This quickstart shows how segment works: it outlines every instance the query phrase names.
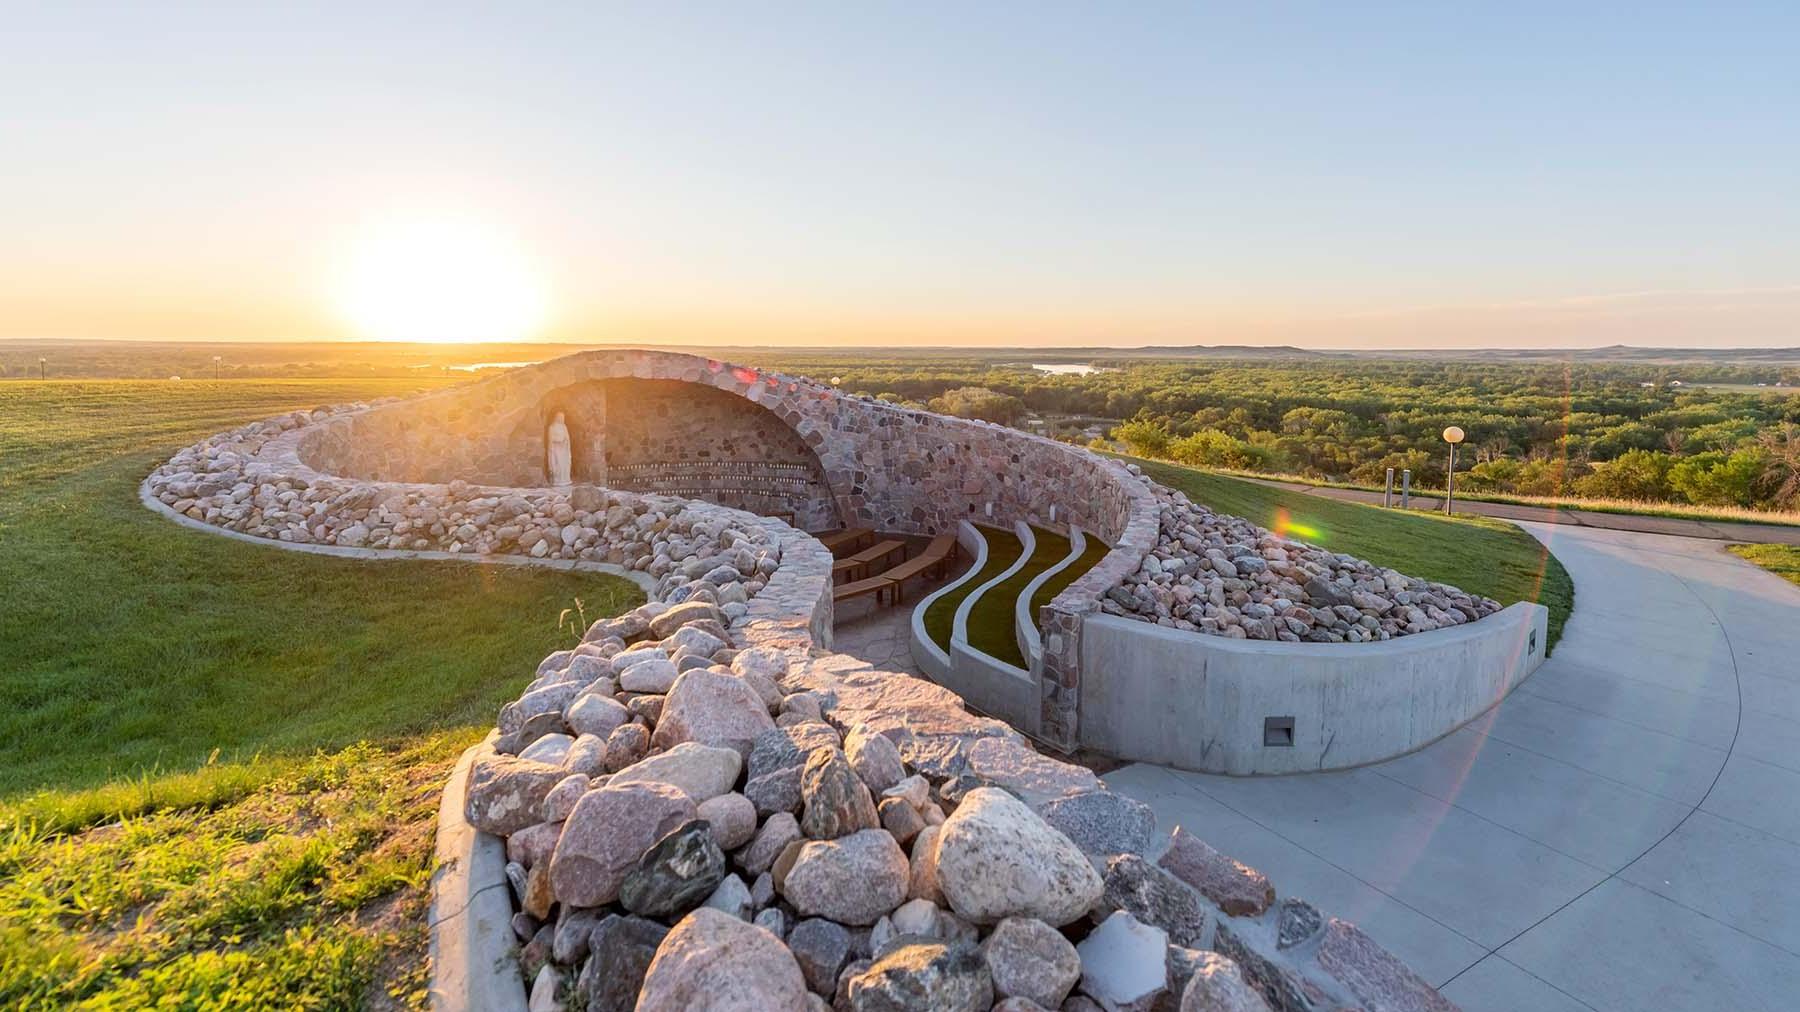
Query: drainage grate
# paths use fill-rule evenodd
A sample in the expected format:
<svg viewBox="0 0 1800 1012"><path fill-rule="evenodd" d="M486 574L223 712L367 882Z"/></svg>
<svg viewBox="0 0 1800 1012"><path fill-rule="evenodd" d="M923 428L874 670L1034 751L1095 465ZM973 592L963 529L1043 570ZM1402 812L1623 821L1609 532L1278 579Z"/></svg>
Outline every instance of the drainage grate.
<svg viewBox="0 0 1800 1012"><path fill-rule="evenodd" d="M1294 743L1294 717L1266 717L1264 723L1264 747L1292 747Z"/></svg>

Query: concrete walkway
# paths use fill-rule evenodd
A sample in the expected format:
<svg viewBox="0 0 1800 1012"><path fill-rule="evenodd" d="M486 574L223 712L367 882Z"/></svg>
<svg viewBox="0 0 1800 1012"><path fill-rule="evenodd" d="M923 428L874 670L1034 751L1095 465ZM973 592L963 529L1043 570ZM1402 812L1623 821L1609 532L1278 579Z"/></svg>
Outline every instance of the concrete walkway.
<svg viewBox="0 0 1800 1012"><path fill-rule="evenodd" d="M1587 510L1457 499L1456 511L1522 522L1577 526L1693 538L1738 542L1800 545L1800 527L1775 524L1704 521L1695 519L1601 512ZM1376 505L1382 503L1383 493L1356 489L1317 486L1291 481L1240 476L1245 480L1318 497ZM1442 497L1413 494L1410 508L1425 511L1442 511Z"/></svg>
<svg viewBox="0 0 1800 1012"><path fill-rule="evenodd" d="M1577 607L1551 660L1496 708L1463 729L1413 755L1349 772L1245 779L1200 775L1137 763L1105 777L1113 787L1152 804L1164 829L1187 824L1211 843L1269 874L1277 885L1363 926L1468 1011L1800 1009L1800 589L1724 553L1719 542L1574 527L1525 524L1565 563L1577 586Z"/></svg>

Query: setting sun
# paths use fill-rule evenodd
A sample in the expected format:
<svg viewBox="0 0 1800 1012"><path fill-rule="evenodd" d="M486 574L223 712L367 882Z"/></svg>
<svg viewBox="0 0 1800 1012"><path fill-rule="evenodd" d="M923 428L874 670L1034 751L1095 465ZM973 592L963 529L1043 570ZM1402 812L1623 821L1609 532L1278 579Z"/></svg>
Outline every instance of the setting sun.
<svg viewBox="0 0 1800 1012"><path fill-rule="evenodd" d="M546 321L547 299L543 284L520 247L502 233L471 223L455 221L426 221L378 228L363 236L349 256L338 287L337 299L344 315L361 337L373 340L448 343L521 340L534 336Z"/></svg>

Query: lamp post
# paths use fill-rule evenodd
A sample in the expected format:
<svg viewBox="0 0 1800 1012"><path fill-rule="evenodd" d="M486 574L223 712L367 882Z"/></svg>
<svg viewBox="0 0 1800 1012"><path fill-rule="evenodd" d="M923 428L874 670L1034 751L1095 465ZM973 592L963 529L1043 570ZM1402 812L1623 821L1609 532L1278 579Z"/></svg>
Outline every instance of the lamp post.
<svg viewBox="0 0 1800 1012"><path fill-rule="evenodd" d="M1444 429L1442 434L1443 438L1449 445L1449 467L1447 477L1446 499L1445 508L1447 515L1453 514L1454 478L1456 459L1456 448L1465 438L1465 433L1460 427L1452 425Z"/></svg>
<svg viewBox="0 0 1800 1012"><path fill-rule="evenodd" d="M213 355L212 359L215 369L215 381L221 379L222 355Z"/></svg>
<svg viewBox="0 0 1800 1012"><path fill-rule="evenodd" d="M47 360L44 356L39 358L40 372L40 380L44 380L47 379Z"/></svg>

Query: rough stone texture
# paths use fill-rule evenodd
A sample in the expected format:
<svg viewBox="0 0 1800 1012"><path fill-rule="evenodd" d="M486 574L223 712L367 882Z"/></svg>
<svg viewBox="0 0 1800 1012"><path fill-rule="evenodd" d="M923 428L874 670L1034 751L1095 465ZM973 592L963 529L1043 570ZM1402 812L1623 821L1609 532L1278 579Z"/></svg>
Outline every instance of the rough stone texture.
<svg viewBox="0 0 1800 1012"><path fill-rule="evenodd" d="M967 751L968 772L983 783L1002 788L1033 805L1074 794L1099 790L1102 786L1097 777L1086 768L1048 758L1027 745L1015 740L998 738L985 738L972 743Z"/></svg>
<svg viewBox="0 0 1800 1012"><path fill-rule="evenodd" d="M726 793L705 800L697 806L698 817L709 822L716 843L724 850L735 850L752 840L758 827L757 815L754 805L742 794Z"/></svg>
<svg viewBox="0 0 1800 1012"><path fill-rule="evenodd" d="M489 754L478 757L470 767L466 794L465 817L477 829L498 835L508 835L545 820L540 809L544 799L569 773L559 766L511 756Z"/></svg>
<svg viewBox="0 0 1800 1012"><path fill-rule="evenodd" d="M591 1012L634 1012L642 981L669 929L665 926L642 918L609 914L593 929L589 945L592 956L583 967L577 982L578 992L587 997L587 1009Z"/></svg>
<svg viewBox="0 0 1800 1012"><path fill-rule="evenodd" d="M1446 585L1409 577L1366 561L1281 537L1242 519L1216 513L1146 479L1145 485L1158 502L1160 529L1156 547L1143 557L1138 569L1109 590L1099 605L1104 612L1204 633L1239 638L1301 642L1371 642L1471 622L1501 610L1499 602Z"/></svg>
<svg viewBox="0 0 1800 1012"><path fill-rule="evenodd" d="M952 908L960 915L979 924L990 924L1009 916L1037 917L1059 927L1081 916L1101 897L1102 881L1081 851L1018 800L996 788L981 788L969 793L939 831L936 864L939 887Z"/></svg>
<svg viewBox="0 0 1800 1012"><path fill-rule="evenodd" d="M1260 994L1246 982L1237 964L1216 952L1200 952L1193 971L1181 996L1179 1012L1268 1012L1268 1006Z"/></svg>
<svg viewBox="0 0 1800 1012"><path fill-rule="evenodd" d="M998 522L1029 518L1047 502L1115 548L1043 610L1042 733L1065 745L1076 741L1081 623L1087 613L1176 603L1167 624L1215 622L1217 635L1283 634L1318 640L1376 638L1479 617L1483 603L1388 572L1366 587L1356 560L1316 558L1286 542L1214 542L1231 524L1198 523L1188 504L1111 461L1009 430L861 401L806 382L681 355L628 351L581 354L406 402L299 411L225 433L179 452L143 483L145 499L187 519L262 538L364 554L409 550L633 571L653 597L646 606L593 623L579 647L547 656L521 699L502 708L497 752L552 757L566 745L561 773L593 777L576 810L615 773L684 739L744 752L778 712L785 727L825 718L853 737L846 759L878 791L906 767L946 783L946 801L991 782L1029 797L1097 857L1144 849L1128 805L1055 799L1070 790L1097 797L1091 777L1038 756L1006 725L973 715L946 689L828 654L832 611L830 553L781 523L719 506L621 489L673 490L755 510L793 509L804 526L856 525L937 534L992 502ZM555 864L565 797L549 812L529 793L489 823L505 823L519 894L547 918L558 878L541 867ZM1277 950L1274 917L1247 934L1277 981L1315 1004L1349 1000L1348 991L1312 962L1319 936ZM562 915L551 925L522 912L515 918L539 1005L570 971L569 897L554 895ZM567 411L577 451L577 486L555 489L469 485L465 479L540 484L543 427L550 411ZM622 690L669 688L664 665L737 683L684 714L660 695L634 696ZM926 930L946 939L976 939L978 930L950 912L919 902L893 911L886 930ZM799 811L802 749L793 748L791 772L744 790L751 809ZM941 831L929 825L915 839L906 892L937 901L934 867ZM797 821L786 815L755 862L790 873L799 862ZM903 798L928 824L946 821L928 793ZM759 874L750 903L771 902L775 875ZM784 907L767 907L757 920L785 929ZM853 950L868 954L873 928L853 933ZM736 895L720 898L727 915L746 910ZM1249 949L1221 923L1222 944ZM895 807L894 826L903 838L912 826ZM577 980L592 983L595 955ZM634 663L651 666L620 685ZM751 858L761 834L737 853ZM571 841L595 833L583 823Z"/></svg>
<svg viewBox="0 0 1800 1012"><path fill-rule="evenodd" d="M757 735L775 726L761 698L740 678L699 668L681 674L670 690L659 722L650 742L656 748L667 748L690 741L713 746L730 748L747 756Z"/></svg>
<svg viewBox="0 0 1800 1012"><path fill-rule="evenodd" d="M1146 1012L1167 986L1166 953L1169 941L1160 929L1139 923L1128 912L1118 911L1109 916L1077 946L1081 964L1081 986L1083 991L1114 1012Z"/></svg>
<svg viewBox="0 0 1800 1012"><path fill-rule="evenodd" d="M1178 826L1173 831L1168 849L1159 861L1160 865L1198 891L1227 914L1233 916L1259 916L1274 903L1274 887L1261 873L1215 850L1195 835Z"/></svg>
<svg viewBox="0 0 1800 1012"><path fill-rule="evenodd" d="M1287 949L1306 942L1317 934L1322 925L1322 914L1307 901L1294 897L1283 899L1279 907L1277 943L1279 949Z"/></svg>
<svg viewBox="0 0 1800 1012"><path fill-rule="evenodd" d="M626 875L654 843L697 815L693 802L680 790L660 784L630 784L587 792L568 819L550 862L550 875L557 899L576 907L597 907L615 900Z"/></svg>
<svg viewBox="0 0 1800 1012"><path fill-rule="evenodd" d="M851 766L872 792L884 792L905 777L905 770L898 750L890 739L869 729L866 725L857 725L846 735L844 749Z"/></svg>
<svg viewBox="0 0 1800 1012"><path fill-rule="evenodd" d="M1277 1012L1312 1012L1330 1005L1328 998L1317 986L1310 983L1293 967L1279 963L1248 944L1226 923L1219 923L1215 934L1214 949L1220 954L1236 962L1245 980L1259 992L1269 1006Z"/></svg>
<svg viewBox="0 0 1800 1012"><path fill-rule="evenodd" d="M909 869L905 854L891 836L880 829L867 829L833 840L815 840L801 845L785 877L778 871L775 875L778 890L804 915L824 917L847 925L870 925L906 899Z"/></svg>
<svg viewBox="0 0 1800 1012"><path fill-rule="evenodd" d="M1164 930L1172 944L1184 947L1199 947L1204 932L1206 916L1193 892L1167 871L1134 854L1117 855L1109 861L1104 877L1103 905L1129 912L1140 922Z"/></svg>
<svg viewBox="0 0 1800 1012"><path fill-rule="evenodd" d="M796 924L788 935L786 941L800 967L810 990L821 995L830 995L834 993L838 975L848 960L851 948L851 933L840 924L821 918L809 918Z"/></svg>
<svg viewBox="0 0 1800 1012"><path fill-rule="evenodd" d="M626 875L620 888L619 901L629 911L643 916L666 920L679 916L703 902L725 877L725 856L713 839L709 826L698 818L683 825L655 843Z"/></svg>
<svg viewBox="0 0 1800 1012"><path fill-rule="evenodd" d="M713 747L693 742L685 742L645 758L615 773L608 782L611 787L631 783L663 783L683 791L697 804L730 792L738 777L742 766L742 757L734 749Z"/></svg>
<svg viewBox="0 0 1800 1012"><path fill-rule="evenodd" d="M1090 856L1106 858L1123 853L1143 854L1150 847L1156 828L1156 818L1148 805L1110 790L1084 792L1051 800L1037 809L1046 822L1065 835Z"/></svg>
<svg viewBox="0 0 1800 1012"><path fill-rule="evenodd" d="M876 960L869 967L849 979L847 990L849 1008L855 1012L911 1012L925 1008L939 1012L987 1012L993 1003L993 990L985 962L973 947L932 941L897 946Z"/></svg>
<svg viewBox="0 0 1800 1012"><path fill-rule="evenodd" d="M643 981L637 1008L639 1012L739 1012L750 1009L794 1009L804 1007L806 991L800 968L785 945L771 933L718 911L703 907L684 918L662 941Z"/></svg>
<svg viewBox="0 0 1800 1012"><path fill-rule="evenodd" d="M1426 982L1354 925L1334 917L1327 920L1317 955L1318 966L1333 975L1366 1009L1398 1012L1454 1012L1455 1007Z"/></svg>
<svg viewBox="0 0 1800 1012"><path fill-rule="evenodd" d="M752 841L737 857L738 863L753 875L761 875L769 870L788 845L804 838L797 821L790 813L782 812L769 817L758 830Z"/></svg>
<svg viewBox="0 0 1800 1012"><path fill-rule="evenodd" d="M801 780L803 808L800 827L808 838L828 840L879 826L880 820L868 788L859 778L842 752L834 748L815 750L808 756Z"/></svg>
<svg viewBox="0 0 1800 1012"><path fill-rule="evenodd" d="M749 888L737 874L727 874L703 903L704 906L723 912L747 921L751 920L756 910L756 905Z"/></svg>
<svg viewBox="0 0 1800 1012"><path fill-rule="evenodd" d="M1041 920L1014 917L1001 920L980 947L989 967L997 996L1025 998L1047 1008L1058 1008L1080 978L1081 964L1076 948L1058 931Z"/></svg>

